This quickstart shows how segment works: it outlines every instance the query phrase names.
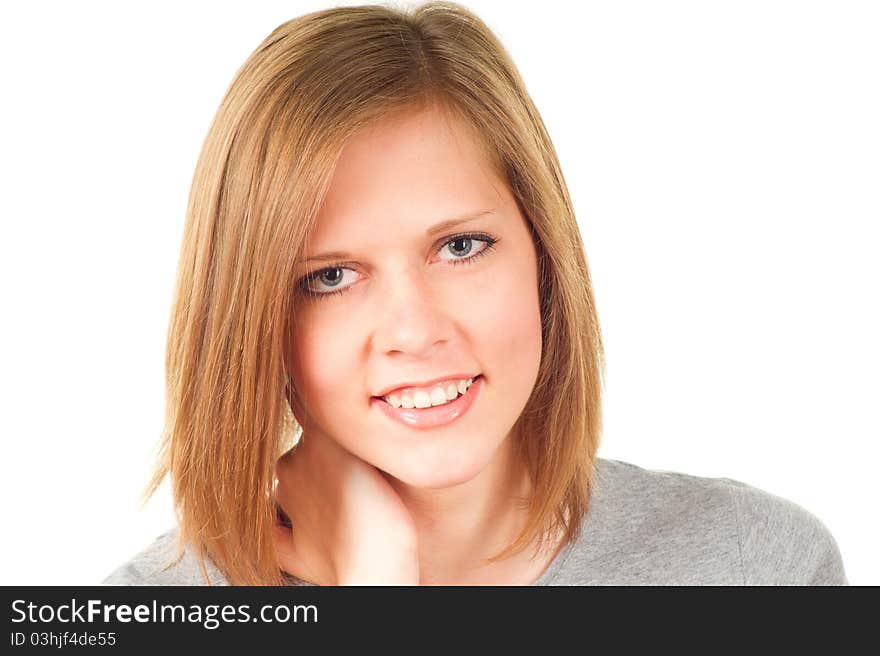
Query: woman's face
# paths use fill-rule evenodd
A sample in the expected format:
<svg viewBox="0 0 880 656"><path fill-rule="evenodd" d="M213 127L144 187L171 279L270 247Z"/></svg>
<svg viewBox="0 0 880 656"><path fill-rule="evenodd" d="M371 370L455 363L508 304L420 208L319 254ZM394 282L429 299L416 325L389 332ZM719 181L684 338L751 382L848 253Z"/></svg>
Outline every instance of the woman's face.
<svg viewBox="0 0 880 656"><path fill-rule="evenodd" d="M501 454L536 382L542 347L535 248L526 221L506 184L499 178L463 125L437 110L424 110L385 120L357 135L343 150L303 261L297 270L298 308L289 366L294 387L306 413L296 412L307 437L319 431L358 457L408 485L423 488L444 488L471 480ZM470 390L445 404L436 389L458 392L458 379L479 376ZM379 397L391 391L393 404L438 405L395 409Z"/></svg>

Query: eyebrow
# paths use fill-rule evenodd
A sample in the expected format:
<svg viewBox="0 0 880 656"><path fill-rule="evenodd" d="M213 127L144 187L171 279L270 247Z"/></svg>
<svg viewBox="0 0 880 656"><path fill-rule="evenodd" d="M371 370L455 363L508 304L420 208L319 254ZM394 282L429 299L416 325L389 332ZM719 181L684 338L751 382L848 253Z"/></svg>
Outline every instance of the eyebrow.
<svg viewBox="0 0 880 656"><path fill-rule="evenodd" d="M494 209L472 212L439 222L426 230L426 236L431 237L456 226L470 222L482 217L496 213ZM302 264L319 261L352 259L351 253L340 251L332 251L309 257L302 260Z"/></svg>

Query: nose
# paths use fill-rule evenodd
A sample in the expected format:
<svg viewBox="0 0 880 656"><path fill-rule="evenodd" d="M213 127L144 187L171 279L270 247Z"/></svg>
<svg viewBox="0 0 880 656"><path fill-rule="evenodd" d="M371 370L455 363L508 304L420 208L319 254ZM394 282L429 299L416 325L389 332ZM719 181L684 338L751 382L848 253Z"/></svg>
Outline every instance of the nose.
<svg viewBox="0 0 880 656"><path fill-rule="evenodd" d="M411 269L400 273L385 282L377 300L375 329L373 343L378 352L384 354L403 353L420 359L430 357L434 349L448 341L452 330L452 320L444 304L449 298L445 295L436 293L429 284L423 272Z"/></svg>

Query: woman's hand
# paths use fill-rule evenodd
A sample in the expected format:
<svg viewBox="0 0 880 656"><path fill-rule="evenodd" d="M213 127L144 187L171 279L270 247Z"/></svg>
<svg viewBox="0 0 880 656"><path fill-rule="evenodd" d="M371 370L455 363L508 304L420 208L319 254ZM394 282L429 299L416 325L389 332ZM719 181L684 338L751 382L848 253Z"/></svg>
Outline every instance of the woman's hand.
<svg viewBox="0 0 880 656"><path fill-rule="evenodd" d="M298 578L322 585L419 585L417 536L412 517L400 498L378 469L348 452L327 436L318 433L308 435L279 459L276 465L277 478L276 501L291 521L292 529L278 524L275 535L280 567Z"/></svg>

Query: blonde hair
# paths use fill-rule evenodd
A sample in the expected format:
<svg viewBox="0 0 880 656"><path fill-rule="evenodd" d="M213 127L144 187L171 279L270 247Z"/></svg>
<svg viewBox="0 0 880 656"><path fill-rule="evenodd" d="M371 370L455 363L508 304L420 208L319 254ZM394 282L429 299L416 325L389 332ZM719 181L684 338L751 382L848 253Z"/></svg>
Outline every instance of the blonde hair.
<svg viewBox="0 0 880 656"><path fill-rule="evenodd" d="M284 450L290 407L285 394L285 344L296 309L292 292L295 261L301 258L341 148L359 129L390 114L434 102L455 113L472 127L517 200L529 224L538 254L543 350L537 382L513 432L533 483L526 526L497 560L562 532L565 544L576 537L589 503L593 464L601 432L601 392L604 369L603 349L586 258L572 206L553 145L512 61L488 27L471 12L453 3L431 2L408 12L376 5L334 8L309 14L281 24L254 51L235 76L210 127L196 167L189 200L167 346L167 414L156 469L144 496L149 499L169 473L180 532L179 551L193 545L208 583L205 557L210 558L232 585L284 585L273 540L275 461Z"/></svg>

